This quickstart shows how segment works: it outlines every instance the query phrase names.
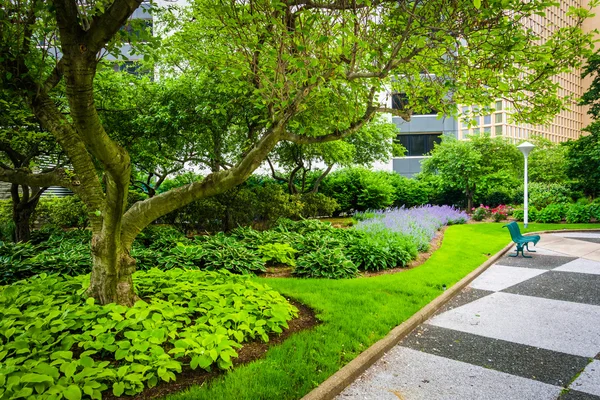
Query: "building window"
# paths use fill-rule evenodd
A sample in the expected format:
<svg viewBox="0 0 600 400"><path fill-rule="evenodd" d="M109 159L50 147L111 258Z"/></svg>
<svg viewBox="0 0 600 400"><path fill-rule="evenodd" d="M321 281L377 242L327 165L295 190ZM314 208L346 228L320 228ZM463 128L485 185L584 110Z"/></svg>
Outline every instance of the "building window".
<svg viewBox="0 0 600 400"><path fill-rule="evenodd" d="M490 125L491 123L491 115L485 115L483 118L483 125Z"/></svg>
<svg viewBox="0 0 600 400"><path fill-rule="evenodd" d="M433 150L435 143L441 143L441 132L434 134L400 134L397 138L399 143L407 149L406 156L422 156L427 154Z"/></svg>
<svg viewBox="0 0 600 400"><path fill-rule="evenodd" d="M499 125L495 127L495 132L496 136L501 136L503 133L503 126L501 125Z"/></svg>
<svg viewBox="0 0 600 400"><path fill-rule="evenodd" d="M401 110L405 110L408 105L408 97L406 93L393 93L392 96L392 109Z"/></svg>
<svg viewBox="0 0 600 400"><path fill-rule="evenodd" d="M495 106L496 111L500 111L504 108L502 107L503 105L501 99L500 101L496 101Z"/></svg>
<svg viewBox="0 0 600 400"><path fill-rule="evenodd" d="M409 104L409 99L407 93L392 93L392 109L403 110L407 109ZM417 107L413 106L413 110L413 115L435 115L439 112L433 108L429 105L430 99L429 97L424 97L422 101L423 107ZM414 108L417 108L416 111Z"/></svg>
<svg viewBox="0 0 600 400"><path fill-rule="evenodd" d="M503 121L503 113L496 113L495 116L495 122L498 123L502 123Z"/></svg>
<svg viewBox="0 0 600 400"><path fill-rule="evenodd" d="M491 127L485 127L483 131L486 134L491 134Z"/></svg>

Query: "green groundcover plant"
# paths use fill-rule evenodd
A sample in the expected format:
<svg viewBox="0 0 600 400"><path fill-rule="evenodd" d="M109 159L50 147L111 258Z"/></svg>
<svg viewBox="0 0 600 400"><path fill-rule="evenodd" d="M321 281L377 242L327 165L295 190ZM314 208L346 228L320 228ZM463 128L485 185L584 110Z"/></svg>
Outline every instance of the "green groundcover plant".
<svg viewBox="0 0 600 400"><path fill-rule="evenodd" d="M243 342L254 339L269 341L269 333L281 333L288 321L297 315L297 309L269 287L252 281L246 276L233 275L225 271L211 272L176 269L166 271L152 270L135 273L136 290L140 298L131 308L113 304L99 305L85 295L89 276L63 277L45 274L0 288L0 399L30 398L78 400L84 398L101 399L103 391L111 391L115 396L139 394L145 387L153 387L161 381L170 382L185 368L210 370L214 368L226 370L232 367L232 361Z"/></svg>

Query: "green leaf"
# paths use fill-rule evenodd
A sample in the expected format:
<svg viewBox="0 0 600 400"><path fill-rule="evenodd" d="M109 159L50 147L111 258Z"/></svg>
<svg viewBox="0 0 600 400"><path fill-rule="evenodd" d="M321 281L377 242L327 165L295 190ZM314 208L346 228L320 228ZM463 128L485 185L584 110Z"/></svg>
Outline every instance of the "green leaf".
<svg viewBox="0 0 600 400"><path fill-rule="evenodd" d="M28 373L30 374L26 374L21 377L21 382L30 383L52 382L55 380L51 377L47 375Z"/></svg>
<svg viewBox="0 0 600 400"><path fill-rule="evenodd" d="M82 392L80 388L78 386L74 385L69 385L63 392L63 396L68 400L81 400L82 396Z"/></svg>
<svg viewBox="0 0 600 400"><path fill-rule="evenodd" d="M113 385L113 389L112 391L114 396L121 396L124 392L125 388L125 384L122 382L115 382Z"/></svg>
<svg viewBox="0 0 600 400"><path fill-rule="evenodd" d="M473 0L473 4L476 9L480 9L481 7L481 0Z"/></svg>

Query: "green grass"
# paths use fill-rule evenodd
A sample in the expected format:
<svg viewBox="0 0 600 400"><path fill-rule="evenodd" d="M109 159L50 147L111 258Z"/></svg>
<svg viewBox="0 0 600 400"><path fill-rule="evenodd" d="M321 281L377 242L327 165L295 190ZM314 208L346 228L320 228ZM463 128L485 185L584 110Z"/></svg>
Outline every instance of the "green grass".
<svg viewBox="0 0 600 400"><path fill-rule="evenodd" d="M316 310L323 323L314 329L297 333L280 345L270 349L264 358L234 370L202 387L194 387L189 390L167 397L174 400L209 399L299 399L401 323L442 293L442 285L450 287L484 262L510 242L508 230L501 228L504 223L452 225L446 231L442 246L422 266L396 274L340 281L305 279L257 279L284 294L300 301ZM526 232L555 229L575 229L600 228L599 224L543 224L531 223Z"/></svg>

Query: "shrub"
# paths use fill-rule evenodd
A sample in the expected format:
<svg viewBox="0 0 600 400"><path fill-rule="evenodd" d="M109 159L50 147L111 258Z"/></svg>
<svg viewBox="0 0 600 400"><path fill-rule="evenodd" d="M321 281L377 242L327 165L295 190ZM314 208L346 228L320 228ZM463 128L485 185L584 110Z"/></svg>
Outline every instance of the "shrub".
<svg viewBox="0 0 600 400"><path fill-rule="evenodd" d="M76 227L81 228L86 228L89 222L87 214L88 211L86 206L76 195L71 196L59 197L47 197L41 198L35 213L37 220L43 224L51 224L59 227L66 228Z"/></svg>
<svg viewBox="0 0 600 400"><path fill-rule="evenodd" d="M479 207L475 208L472 209L472 211L471 218L476 221L481 221L489 217L491 212L489 206L484 206L482 203Z"/></svg>
<svg viewBox="0 0 600 400"><path fill-rule="evenodd" d="M380 209L388 207L393 203L395 188L388 180L386 174L372 171L360 168L349 168L334 172L326 177L322 183L321 188L322 193L336 200L339 204L341 212L348 213L352 213L356 211L365 211L371 209Z"/></svg>
<svg viewBox="0 0 600 400"><path fill-rule="evenodd" d="M394 172L388 173L388 181L395 187L394 196L393 207L409 207L420 206L428 203L432 193L432 189L427 183L414 179L404 177Z"/></svg>
<svg viewBox="0 0 600 400"><path fill-rule="evenodd" d="M305 278L320 278L339 279L352 278L356 276L358 272L356 265L338 248L324 248L319 251L306 253L298 258L296 267L294 269L293 274Z"/></svg>
<svg viewBox="0 0 600 400"><path fill-rule="evenodd" d="M352 261L359 269L369 271L378 271L399 266L404 266L413 259L416 258L417 252L416 246L407 238L400 234L386 230L376 235L369 235L351 244L345 252Z"/></svg>
<svg viewBox="0 0 600 400"><path fill-rule="evenodd" d="M14 236L15 227L12 216L12 200L0 200L0 241L12 241Z"/></svg>
<svg viewBox="0 0 600 400"><path fill-rule="evenodd" d="M524 221L524 210L522 207L518 207L513 210L512 215L515 220L522 222ZM529 207L528 214L528 220L529 222L533 221L537 221L537 216L539 211L534 207Z"/></svg>
<svg viewBox="0 0 600 400"><path fill-rule="evenodd" d="M512 212L512 208L509 206L503 205L499 205L491 210L491 215L492 219L496 222L499 222L506 219Z"/></svg>
<svg viewBox="0 0 600 400"><path fill-rule="evenodd" d="M293 248L287 243L271 243L273 244L258 245L258 251L263 261L268 262L274 261L274 262L282 264L286 264L291 266L295 266L295 255L298 251Z"/></svg>
<svg viewBox="0 0 600 400"><path fill-rule="evenodd" d="M595 201L593 203L588 206L590 214L590 216L596 220L596 221L600 221L600 203Z"/></svg>
<svg viewBox="0 0 600 400"><path fill-rule="evenodd" d="M511 203L513 196L507 191L492 191L486 196L485 203L492 207L498 207L498 206Z"/></svg>
<svg viewBox="0 0 600 400"><path fill-rule="evenodd" d="M590 221L591 215L591 210L589 206L579 203L571 204L568 208L566 215L566 221L569 223L586 223Z"/></svg>
<svg viewBox="0 0 600 400"><path fill-rule="evenodd" d="M389 248L383 243L373 237L368 240L363 240L354 244L347 249L345 253L349 258L359 269L367 271L378 271L395 267L395 260Z"/></svg>
<svg viewBox="0 0 600 400"><path fill-rule="evenodd" d="M177 270L163 271L154 269L147 272L137 272L134 277L138 294L142 299L130 308L114 304L98 305L90 298L85 298L89 277L62 278L55 275L38 277L0 288L0 352L3 358L0 370L2 398L55 398L78 399L85 395L92 398L101 398L102 392L110 390L114 396L134 395L161 382L175 381L183 366L208 370L213 366L225 370L232 368L232 358L238 357L236 350L245 341L253 339L269 340L268 333L280 333L297 311L283 297L266 286L253 282L245 277L225 273Z"/></svg>
<svg viewBox="0 0 600 400"><path fill-rule="evenodd" d="M311 218L331 216L334 212L340 208L339 204L335 199L328 197L321 193L307 193L301 195L300 199L303 205L300 215L304 218Z"/></svg>
<svg viewBox="0 0 600 400"><path fill-rule="evenodd" d="M546 207L538 212L535 218L535 222L548 223L557 223L562 221L566 216L567 209L567 205L563 204L551 204Z"/></svg>
<svg viewBox="0 0 600 400"><path fill-rule="evenodd" d="M530 206L533 206L540 210L552 204L563 204L572 202L572 193L569 186L561 184L547 184L532 182L528 184L529 198L529 202ZM523 202L522 198L520 203Z"/></svg>

